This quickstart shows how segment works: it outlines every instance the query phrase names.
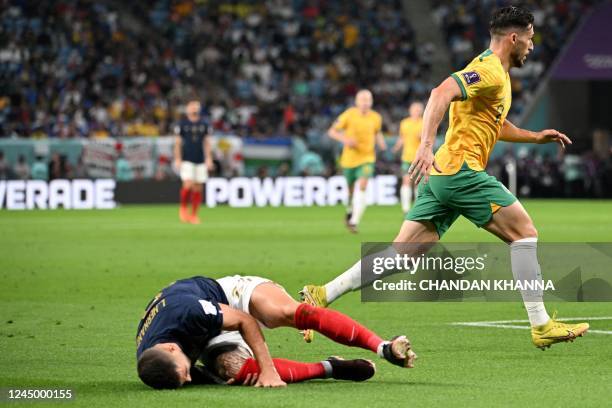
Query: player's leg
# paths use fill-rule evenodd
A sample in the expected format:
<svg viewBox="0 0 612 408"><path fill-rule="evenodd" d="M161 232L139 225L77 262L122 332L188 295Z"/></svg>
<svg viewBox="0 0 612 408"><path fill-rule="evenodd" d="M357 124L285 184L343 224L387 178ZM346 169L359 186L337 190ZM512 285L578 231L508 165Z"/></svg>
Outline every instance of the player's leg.
<svg viewBox="0 0 612 408"><path fill-rule="evenodd" d="M179 217L182 222L189 222L189 214L187 206L191 198L191 194L194 177L193 163L189 162L183 161L180 167L180 177L182 181L182 184L180 192L180 198Z"/></svg>
<svg viewBox="0 0 612 408"><path fill-rule="evenodd" d="M227 382L231 384L238 384L253 385L257 380L260 370L252 351L238 332L224 332L210 340L201 357L207 371L220 379L212 378L217 382ZM358 381L363 381L372 377L375 372L375 366L373 362L361 359L353 360L344 360L333 358L314 363L308 363L279 358L273 358L274 365L282 380L288 383L292 383L321 378L331 378Z"/></svg>
<svg viewBox="0 0 612 408"><path fill-rule="evenodd" d="M346 209L345 216L345 225L349 231L355 233L356 231L350 222L352 218L353 210L353 204L355 188L355 184L357 179L356 175L357 173L357 168L343 168L343 174L346 180L348 191L348 195L346 204L345 209Z"/></svg>
<svg viewBox="0 0 612 408"><path fill-rule="evenodd" d="M258 285L253 289L249 303L249 313L268 328L285 327L293 327L302 330L312 329L341 344L367 349L396 364L411 367L416 356L411 351L409 342L403 335L391 341L385 341L376 334L349 317L337 311L314 306L296 301L280 286L272 282L266 282Z"/></svg>
<svg viewBox="0 0 612 408"><path fill-rule="evenodd" d="M372 377L375 373L375 366L373 362L364 359L346 360L335 357L327 358L329 359L314 363L308 363L279 358L273 358L274 365L281 379L287 383L295 383L315 379L324 379L331 378L343 380L358 381L364 381ZM255 359L251 357L245 360L236 373L231 378L231 384L240 384L251 385L256 382L260 369Z"/></svg>
<svg viewBox="0 0 612 408"><path fill-rule="evenodd" d="M200 205L202 201L203 191L203 184L194 182L192 185L191 194L191 212L189 220L190 224L200 224L200 219L198 215L198 210Z"/></svg>
<svg viewBox="0 0 612 408"><path fill-rule="evenodd" d="M401 167L402 179L402 183L400 189L400 200L403 213L406 214L409 210L413 200L413 182L407 174L411 163L403 160Z"/></svg>
<svg viewBox="0 0 612 408"><path fill-rule="evenodd" d="M366 191L369 179L373 175L374 163L366 163L356 168L357 170L357 181L353 195L352 206L352 215L349 223L356 229L367 207L367 196Z"/></svg>
<svg viewBox="0 0 612 408"><path fill-rule="evenodd" d="M512 273L515 280L520 281L542 281L542 275L537 257L537 231L529 215L518 200L511 205L499 208L492 216L490 221L483 228L510 244ZM567 324L555 321L549 317L544 304L542 290L522 290L521 294L532 328L532 339L535 345L543 349L557 342L571 340L584 334L590 326L586 323L574 324Z"/></svg>
<svg viewBox="0 0 612 408"><path fill-rule="evenodd" d="M466 166L452 178L452 184L446 189L454 191L448 204L460 210L462 215L478 226L483 228L510 244L512 273L516 281L534 281L543 279L537 257L537 231L529 215L516 197L496 179L482 171L476 172ZM575 338L588 329L588 324L572 325L563 324L550 319L543 302L543 291L522 290L521 295L532 326L532 337L535 344L539 347L549 346L556 342Z"/></svg>
<svg viewBox="0 0 612 408"><path fill-rule="evenodd" d="M201 164L194 165L194 172L193 176L194 182L192 183L191 196L191 212L189 222L193 224L200 224L200 219L198 215L198 210L200 205L202 201L203 191L203 186L208 178L208 174L206 166L204 163L199 163Z"/></svg>
<svg viewBox="0 0 612 408"><path fill-rule="evenodd" d="M458 212L450 209L439 201L433 193L429 183L419 186L421 191L418 199L408 214L398 234L394 240L394 245L379 253L370 256L384 256L391 257L398 253L407 254L411 252L415 254L426 252L452 224L458 216ZM356 290L371 282L362 281L361 272L361 259L344 272L323 286L313 285L306 285L301 292L304 301L313 305L325 307L347 292Z"/></svg>

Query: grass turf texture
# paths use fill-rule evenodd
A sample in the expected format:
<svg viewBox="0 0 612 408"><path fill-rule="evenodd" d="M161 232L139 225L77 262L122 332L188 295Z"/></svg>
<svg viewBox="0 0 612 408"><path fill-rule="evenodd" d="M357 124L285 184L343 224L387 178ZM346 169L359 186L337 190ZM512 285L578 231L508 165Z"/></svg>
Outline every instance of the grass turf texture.
<svg viewBox="0 0 612 408"><path fill-rule="evenodd" d="M407 333L420 357L414 370L401 370L362 350L340 346L317 334L314 344L304 344L297 332L286 328L265 332L273 356L316 362L331 355L373 358L377 363L377 375L365 384L323 380L291 385L282 390L265 390L242 387L190 387L177 391L152 391L139 382L135 368L135 330L143 308L156 291L174 279L200 274L216 277L231 274L258 274L281 282L294 296L304 283L321 283L343 271L359 257L361 240L376 241L392 240L402 220L399 208L369 207L358 236L347 234L342 224L342 208L315 208L203 209L201 226L179 224L175 206L131 206L111 211L0 212L0 272L2 283L0 290L0 387L74 388L77 399L64 406L206 406L217 407L264 406L401 406L529 406L537 402L560 406L579 401L581 406L603 406L609 403L608 384L612 383L612 336L591 334L573 344L560 344L543 353L531 345L528 331L449 326L449 322L515 319L526 318L522 305L515 303L360 303L358 293L349 294L333 305L386 337ZM558 242L612 241L612 201L525 201L539 230L541 241ZM557 307L563 316L611 316L612 305L601 303L547 305L550 312ZM445 241L496 241L461 218L445 237ZM592 329L612 330L612 321L593 321Z"/></svg>

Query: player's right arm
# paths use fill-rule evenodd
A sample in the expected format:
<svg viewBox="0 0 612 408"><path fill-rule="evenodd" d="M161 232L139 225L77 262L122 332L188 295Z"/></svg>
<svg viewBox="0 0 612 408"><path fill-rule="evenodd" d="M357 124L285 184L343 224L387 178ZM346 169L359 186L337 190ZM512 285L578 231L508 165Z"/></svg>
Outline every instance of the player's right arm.
<svg viewBox="0 0 612 408"><path fill-rule="evenodd" d="M223 322L222 329L228 331L239 331L247 344L253 351L256 360L261 370L259 377L255 385L257 387L279 387L286 386L286 383L282 381L276 369L260 328L256 320L251 316L243 312L223 304L219 304L223 313Z"/></svg>
<svg viewBox="0 0 612 408"><path fill-rule="evenodd" d="M328 130L328 136L333 139L340 142L345 146L350 147L356 147L356 142L352 139L347 137L345 133L345 128L346 130L348 120L348 116L346 112L343 112Z"/></svg>
<svg viewBox="0 0 612 408"><path fill-rule="evenodd" d="M437 170L440 171L434 160L434 156L433 149L437 130L451 102L461 100L462 98L462 91L457 82L453 77L449 77L432 91L424 112L421 142L415 156L415 158L408 172L409 176L418 184L423 177L427 183L432 166Z"/></svg>

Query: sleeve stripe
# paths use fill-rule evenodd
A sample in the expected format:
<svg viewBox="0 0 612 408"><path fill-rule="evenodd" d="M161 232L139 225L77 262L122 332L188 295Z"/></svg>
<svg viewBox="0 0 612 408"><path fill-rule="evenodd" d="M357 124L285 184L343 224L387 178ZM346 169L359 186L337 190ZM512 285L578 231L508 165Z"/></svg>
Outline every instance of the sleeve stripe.
<svg viewBox="0 0 612 408"><path fill-rule="evenodd" d="M458 84L461 90L462 98L461 100L464 101L467 99L467 93L464 85L460 78L454 73L450 75Z"/></svg>

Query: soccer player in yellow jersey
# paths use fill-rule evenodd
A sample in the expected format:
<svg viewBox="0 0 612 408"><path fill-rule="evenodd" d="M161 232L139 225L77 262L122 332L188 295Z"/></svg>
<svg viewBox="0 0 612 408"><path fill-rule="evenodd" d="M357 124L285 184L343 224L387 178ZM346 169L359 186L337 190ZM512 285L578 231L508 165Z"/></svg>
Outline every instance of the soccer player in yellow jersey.
<svg viewBox="0 0 612 408"><path fill-rule="evenodd" d="M400 190L400 199L403 213L408 213L414 197L415 199L417 195L413 193L415 185L413 180L407 174L410 167L414 159L418 148L420 144L422 127L423 123L422 117L424 108L422 102L412 102L409 108L409 116L400 121L399 136L393 150L394 154L403 146L401 159L402 183Z"/></svg>
<svg viewBox="0 0 612 408"><path fill-rule="evenodd" d="M357 227L366 208L366 190L368 179L374 174L374 165L376 158L376 144L382 150L387 149L382 133L382 118L380 114L372 110L373 98L372 94L368 89L358 91L355 98L355 106L348 109L339 116L328 132L329 137L342 143L344 147L339 161L348 184L349 198L345 220L347 228L353 233L357 233Z"/></svg>
<svg viewBox="0 0 612 408"><path fill-rule="evenodd" d="M490 22L491 43L489 48L478 56L464 69L453 74L432 91L425 110L421 143L408 174L418 182L424 180L419 186L419 194L414 206L409 212L394 243L415 243L421 250L438 241L460 214L509 244L513 277L518 281L538 281L542 279L537 257L537 231L529 215L519 201L498 181L484 170L496 140L521 143L558 143L563 147L572 143L565 134L552 129L535 132L519 128L506 119L511 104L510 68L523 66L528 55L533 50L534 16L528 11L520 7L508 6L495 11ZM522 289L521 294L531 325L531 334L534 345L542 349L559 342L572 341L589 329L588 323L566 324L549 317L543 302L543 291ZM307 285L303 290L304 299L309 303L328 304L343 294L361 287L361 262L357 262L354 266L324 286ZM444 143L434 156L433 147L436 131L447 109L449 112L449 126Z"/></svg>

